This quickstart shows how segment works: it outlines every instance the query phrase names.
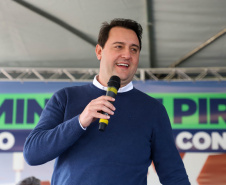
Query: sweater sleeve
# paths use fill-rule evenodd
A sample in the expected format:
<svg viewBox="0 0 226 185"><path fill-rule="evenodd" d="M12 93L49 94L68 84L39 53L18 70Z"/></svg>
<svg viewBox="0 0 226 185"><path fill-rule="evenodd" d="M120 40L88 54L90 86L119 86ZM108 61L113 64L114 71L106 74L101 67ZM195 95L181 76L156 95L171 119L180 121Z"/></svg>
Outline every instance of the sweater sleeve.
<svg viewBox="0 0 226 185"><path fill-rule="evenodd" d="M45 108L42 113L39 121L37 125L31 132L27 138L24 145L24 151L23 151L25 159L29 165L39 165L47 162L54 159L66 150L76 142L85 131L81 127L78 118L79 114L69 120L65 121L64 120L65 102L67 101L66 96L63 89L55 94L53 96L48 102Z"/></svg>
<svg viewBox="0 0 226 185"><path fill-rule="evenodd" d="M175 145L172 130L168 116L164 106L160 104L160 109L155 109L159 111L156 115L158 115L156 123L154 126L153 131L151 145L151 157L153 161L158 175L161 183L164 185L190 185L190 183L184 167L184 165L177 149Z"/></svg>

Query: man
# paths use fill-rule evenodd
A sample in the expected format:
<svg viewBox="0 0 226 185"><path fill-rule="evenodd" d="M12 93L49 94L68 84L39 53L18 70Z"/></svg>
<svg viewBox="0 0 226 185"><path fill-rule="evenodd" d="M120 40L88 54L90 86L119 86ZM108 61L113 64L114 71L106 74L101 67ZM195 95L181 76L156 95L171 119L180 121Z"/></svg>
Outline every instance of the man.
<svg viewBox="0 0 226 185"><path fill-rule="evenodd" d="M147 174L148 168L153 160L155 167L160 179L161 183L165 185L186 185L190 184L181 159L175 145L169 120L165 108L156 100L134 88L131 82L138 66L141 44L142 27L134 21L126 19L114 19L110 24L104 23L100 31L96 51L97 60L100 60L100 69L99 73L95 78L92 84L67 88L61 90L54 94L44 109L39 122L35 129L29 135L25 143L24 150L24 155L27 162L31 165L37 165L42 164L56 158L56 160L51 184L54 185L123 185L143 185L147 184ZM121 80L121 87L118 92L116 100L106 95L107 82L112 75L117 75ZM104 132L98 132L98 121L100 118L105 119L109 119L109 124ZM108 113L108 115L101 114L101 111ZM109 102L113 101L114 105Z"/></svg>

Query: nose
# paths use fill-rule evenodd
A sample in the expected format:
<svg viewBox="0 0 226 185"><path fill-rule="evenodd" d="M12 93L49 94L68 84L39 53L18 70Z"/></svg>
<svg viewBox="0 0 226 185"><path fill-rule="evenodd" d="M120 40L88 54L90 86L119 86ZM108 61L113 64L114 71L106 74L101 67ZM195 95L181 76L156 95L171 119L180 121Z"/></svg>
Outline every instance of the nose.
<svg viewBox="0 0 226 185"><path fill-rule="evenodd" d="M131 58L131 53L130 49L124 49L122 53L122 58L127 59L127 60Z"/></svg>

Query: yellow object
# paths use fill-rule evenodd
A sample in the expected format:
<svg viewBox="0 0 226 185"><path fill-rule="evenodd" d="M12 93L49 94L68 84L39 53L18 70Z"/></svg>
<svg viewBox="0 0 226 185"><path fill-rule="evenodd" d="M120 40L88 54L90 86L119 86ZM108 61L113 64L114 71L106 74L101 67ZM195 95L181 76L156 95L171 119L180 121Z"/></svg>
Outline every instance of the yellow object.
<svg viewBox="0 0 226 185"><path fill-rule="evenodd" d="M116 94L117 96L117 89L114 87L108 87L107 91L110 91Z"/></svg>
<svg viewBox="0 0 226 185"><path fill-rule="evenodd" d="M100 118L99 123L104 123L108 125L108 120L106 119L101 119Z"/></svg>

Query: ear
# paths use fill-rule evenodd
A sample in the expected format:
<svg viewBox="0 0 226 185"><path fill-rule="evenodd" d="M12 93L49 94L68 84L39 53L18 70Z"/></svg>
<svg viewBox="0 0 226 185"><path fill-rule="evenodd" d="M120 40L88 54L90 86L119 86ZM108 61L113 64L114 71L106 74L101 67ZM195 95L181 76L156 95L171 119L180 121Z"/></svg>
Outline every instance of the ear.
<svg viewBox="0 0 226 185"><path fill-rule="evenodd" d="M98 44L97 43L95 51L97 59L100 61L102 57L102 47Z"/></svg>

